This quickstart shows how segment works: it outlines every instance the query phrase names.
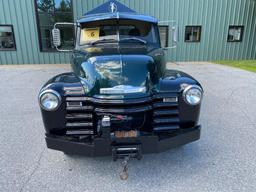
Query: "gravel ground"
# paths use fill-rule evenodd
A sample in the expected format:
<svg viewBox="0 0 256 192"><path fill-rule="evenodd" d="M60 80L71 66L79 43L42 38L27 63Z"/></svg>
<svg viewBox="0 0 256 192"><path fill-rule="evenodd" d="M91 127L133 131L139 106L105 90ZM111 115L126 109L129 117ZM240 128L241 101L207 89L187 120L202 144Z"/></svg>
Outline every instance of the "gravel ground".
<svg viewBox="0 0 256 192"><path fill-rule="evenodd" d="M118 191L148 191L168 192L211 191L221 192L240 191L256 191L256 101L256 74L223 66L206 63L194 64L180 63L167 65L169 69L178 69L189 73L201 82L205 90L205 94L200 121L202 125L202 138L197 142L159 154L145 155L142 161L132 160L129 167L129 179L125 181L119 181L120 162L112 162L111 157L99 158L90 158L78 156L69 157L60 152L47 149L44 140L44 130L37 101L38 89L53 75L70 70L67 65L25 66L0 66L0 78L1 82L0 91L0 174L0 191L7 192L25 191L38 192L53 192Z"/></svg>

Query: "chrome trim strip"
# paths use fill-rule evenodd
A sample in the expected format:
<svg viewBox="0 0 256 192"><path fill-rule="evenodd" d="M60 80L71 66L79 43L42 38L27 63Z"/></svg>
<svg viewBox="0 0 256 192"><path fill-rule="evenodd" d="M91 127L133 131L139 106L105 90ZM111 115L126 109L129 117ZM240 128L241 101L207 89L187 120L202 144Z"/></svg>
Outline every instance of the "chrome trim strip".
<svg viewBox="0 0 256 192"><path fill-rule="evenodd" d="M74 111L78 110L85 111L92 111L93 110L93 106L83 106L79 107L67 107L66 109L69 111Z"/></svg>
<svg viewBox="0 0 256 192"><path fill-rule="evenodd" d="M78 91L83 90L83 87L63 87L63 90L66 91Z"/></svg>
<svg viewBox="0 0 256 192"><path fill-rule="evenodd" d="M92 119L93 117L93 115L91 114L81 114L83 113L79 114L74 114L76 113L72 114L67 114L66 117L67 120L78 119Z"/></svg>
<svg viewBox="0 0 256 192"><path fill-rule="evenodd" d="M66 135L93 135L94 133L94 131L92 130L68 130L66 133Z"/></svg>
<svg viewBox="0 0 256 192"><path fill-rule="evenodd" d="M82 91L65 91L65 95L82 95L85 93Z"/></svg>
<svg viewBox="0 0 256 192"><path fill-rule="evenodd" d="M179 123L180 121L181 120L177 117L172 117L174 118L154 118L154 123L157 124L162 124L175 123Z"/></svg>
<svg viewBox="0 0 256 192"><path fill-rule="evenodd" d="M66 123L66 127L69 127L67 128L72 127L92 127L93 125L93 123L88 122L86 123Z"/></svg>
<svg viewBox="0 0 256 192"><path fill-rule="evenodd" d="M177 102L173 103L167 103L159 102L155 102L157 103L153 103L153 108L169 107L177 107L178 105L178 103Z"/></svg>
<svg viewBox="0 0 256 192"><path fill-rule="evenodd" d="M66 97L66 101L91 101L92 99L88 97Z"/></svg>
<svg viewBox="0 0 256 192"><path fill-rule="evenodd" d="M169 126L158 126L153 128L153 131L159 132L158 131L160 132L161 131L167 131L176 130L180 129L180 126L178 125L173 125Z"/></svg>
<svg viewBox="0 0 256 192"><path fill-rule="evenodd" d="M95 103L104 104L131 104L144 103L152 101L151 98L146 98L130 99L101 99L97 98L81 97L66 97L66 101L82 101L86 102L87 101Z"/></svg>
<svg viewBox="0 0 256 192"><path fill-rule="evenodd" d="M85 94L84 89L83 87L63 87L63 89L65 93L65 95L81 95Z"/></svg>
<svg viewBox="0 0 256 192"><path fill-rule="evenodd" d="M82 107L82 105L83 107L82 102L76 101L74 101L74 103L79 103L79 105L75 105L71 104L73 102L67 102L66 105L67 103L67 107Z"/></svg>
<svg viewBox="0 0 256 192"><path fill-rule="evenodd" d="M150 106L144 106L146 107L130 108L126 108L128 109L122 108L120 109L116 108L95 108L95 112L98 113L128 113L143 112L151 110L153 108Z"/></svg>
<svg viewBox="0 0 256 192"><path fill-rule="evenodd" d="M167 116L178 115L179 113L178 109L161 109L163 110L159 109L158 110L154 110L154 113L153 113L155 117L160 116Z"/></svg>
<svg viewBox="0 0 256 192"><path fill-rule="evenodd" d="M174 92L176 93L170 92L163 92L159 93L155 95L152 96L153 99L161 99L171 97L177 97L178 99L178 96L179 92Z"/></svg>
<svg viewBox="0 0 256 192"><path fill-rule="evenodd" d="M132 99L116 100L112 99L114 100L101 99L97 99L93 98L92 100L94 103L105 104L139 104L149 102L149 100L144 98Z"/></svg>
<svg viewBox="0 0 256 192"><path fill-rule="evenodd" d="M123 152L124 151L136 151L140 149L137 148L117 148L117 151Z"/></svg>
<svg viewBox="0 0 256 192"><path fill-rule="evenodd" d="M108 88L101 88L100 90L100 94L113 95L127 94L134 93L145 93L146 91L146 87L138 87L127 85L119 85L114 87Z"/></svg>
<svg viewBox="0 0 256 192"><path fill-rule="evenodd" d="M167 103L178 102L178 97L164 97L163 100L164 103ZM173 101L168 101L168 99L171 100L169 99L173 99Z"/></svg>

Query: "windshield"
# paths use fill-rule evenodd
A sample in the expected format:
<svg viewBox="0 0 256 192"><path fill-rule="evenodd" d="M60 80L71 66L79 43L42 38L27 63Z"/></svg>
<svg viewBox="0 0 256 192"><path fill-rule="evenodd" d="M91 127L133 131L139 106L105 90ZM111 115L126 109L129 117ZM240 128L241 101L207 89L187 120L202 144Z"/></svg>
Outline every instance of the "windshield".
<svg viewBox="0 0 256 192"><path fill-rule="evenodd" d="M80 45L88 45L88 44L92 45L100 43L118 43L116 42L123 43L131 43L154 44L159 44L159 40L158 38L156 26L153 24L141 21L129 20L107 20L105 21L96 22L90 23L82 24L81 28L80 39Z"/></svg>

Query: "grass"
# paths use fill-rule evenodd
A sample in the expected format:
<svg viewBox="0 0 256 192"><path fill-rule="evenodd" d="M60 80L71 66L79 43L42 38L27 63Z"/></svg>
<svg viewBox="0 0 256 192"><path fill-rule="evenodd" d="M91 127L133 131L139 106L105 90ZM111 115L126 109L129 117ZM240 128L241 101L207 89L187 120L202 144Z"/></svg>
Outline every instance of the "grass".
<svg viewBox="0 0 256 192"><path fill-rule="evenodd" d="M256 73L256 60L236 60L232 61L230 60L226 60L224 61L217 61L213 63L229 66L232 67L234 67L238 68L249 71L254 72Z"/></svg>

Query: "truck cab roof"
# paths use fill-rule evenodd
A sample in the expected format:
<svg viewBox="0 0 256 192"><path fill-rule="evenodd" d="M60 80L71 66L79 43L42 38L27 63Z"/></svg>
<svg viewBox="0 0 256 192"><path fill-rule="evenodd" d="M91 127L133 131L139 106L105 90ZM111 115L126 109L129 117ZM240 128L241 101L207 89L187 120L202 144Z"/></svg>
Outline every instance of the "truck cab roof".
<svg viewBox="0 0 256 192"><path fill-rule="evenodd" d="M148 22L153 23L157 23L158 21L157 19L151 16L146 15L138 13L135 11L129 8L123 4L115 0L111 0L92 10L84 14L82 18L78 20L78 23L85 23L103 20L122 19L136 20Z"/></svg>

